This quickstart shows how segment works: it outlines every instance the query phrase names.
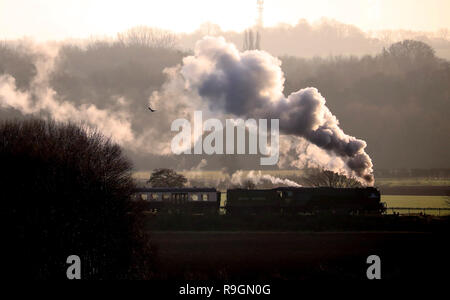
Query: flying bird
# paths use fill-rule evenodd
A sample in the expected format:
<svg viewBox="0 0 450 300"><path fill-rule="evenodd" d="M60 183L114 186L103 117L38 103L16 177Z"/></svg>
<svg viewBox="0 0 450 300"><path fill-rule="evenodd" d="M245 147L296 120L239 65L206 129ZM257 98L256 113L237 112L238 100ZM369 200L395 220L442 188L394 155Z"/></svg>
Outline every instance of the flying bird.
<svg viewBox="0 0 450 300"><path fill-rule="evenodd" d="M149 105L148 108L151 112L155 112L157 110L152 109Z"/></svg>

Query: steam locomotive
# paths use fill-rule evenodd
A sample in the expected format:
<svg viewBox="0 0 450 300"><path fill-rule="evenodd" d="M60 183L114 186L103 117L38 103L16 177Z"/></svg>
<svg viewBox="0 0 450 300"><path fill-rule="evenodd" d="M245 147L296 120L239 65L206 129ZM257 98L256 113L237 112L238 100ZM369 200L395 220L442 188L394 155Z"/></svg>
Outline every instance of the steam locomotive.
<svg viewBox="0 0 450 300"><path fill-rule="evenodd" d="M230 215L263 214L297 214L301 213L310 214L330 213L337 214L381 214L385 209L380 200L380 193L378 189L372 187L358 188L342 188L320 187L316 188L302 187L297 188L289 187L280 187L271 189L228 189L224 194L213 188L142 188L135 190L134 200L145 201L148 210L157 213L190 213L194 214L217 213L221 212Z"/></svg>

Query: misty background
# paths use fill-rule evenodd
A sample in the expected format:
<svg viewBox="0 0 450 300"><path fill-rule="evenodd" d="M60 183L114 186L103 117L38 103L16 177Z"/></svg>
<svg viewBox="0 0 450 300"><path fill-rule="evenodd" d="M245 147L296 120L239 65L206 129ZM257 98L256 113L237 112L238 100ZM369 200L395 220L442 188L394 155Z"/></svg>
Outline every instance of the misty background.
<svg viewBox="0 0 450 300"><path fill-rule="evenodd" d="M339 121L344 131L368 142L367 150L373 161L375 169L412 168L450 168L449 145L450 122L448 116L450 109L450 32L446 28L435 32L417 32L401 30L380 31L367 33L354 26L327 19L313 24L301 19L296 25L283 25L263 28L260 48L279 58L285 76L284 95L306 87L316 87L327 100L327 105ZM206 23L192 33L176 33L151 27L136 27L112 37L108 37L40 43L25 39L4 41L0 43L0 75L7 75L15 80L15 96L29 93L32 102L43 89L52 91L52 97L81 111L81 116L92 113L92 103L101 113L103 120L110 120L112 128L125 128L123 135L127 151L138 170L147 170L159 167L172 167L180 169L192 169L206 157L175 157L163 152L156 143L158 131L170 134L170 119L164 121L157 114L164 109L176 112L179 108L157 102L157 112L151 114L146 107L154 92L161 90L170 75L170 68L181 64L183 57L191 55L196 41L206 35L223 36L242 50L244 37L242 32L222 31L218 25ZM229 164L244 169L256 169L260 158L244 156L224 157L206 156L208 163L202 167L206 169L216 169ZM0 119L23 118L23 109L2 104L0 111ZM12 90L4 87L0 92L0 99ZM137 140L146 147L132 147ZM33 110L33 114L47 116L42 112ZM140 138L128 138L129 133ZM120 124L129 124L129 129Z"/></svg>

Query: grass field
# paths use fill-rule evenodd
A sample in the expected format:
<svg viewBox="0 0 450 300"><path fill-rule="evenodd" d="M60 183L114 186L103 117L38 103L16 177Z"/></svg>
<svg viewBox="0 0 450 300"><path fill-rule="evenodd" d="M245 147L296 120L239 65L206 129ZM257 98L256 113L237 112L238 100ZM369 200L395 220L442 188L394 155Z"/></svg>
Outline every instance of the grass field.
<svg viewBox="0 0 450 300"><path fill-rule="evenodd" d="M450 179L430 178L377 178L376 181L375 185L378 186L450 186Z"/></svg>
<svg viewBox="0 0 450 300"><path fill-rule="evenodd" d="M450 201L449 197L445 196L422 196L400 195L381 195L381 202L386 202L388 207L422 207L427 208L431 207L440 208L450 208L449 201Z"/></svg>
<svg viewBox="0 0 450 300"><path fill-rule="evenodd" d="M381 195L381 201L386 203L387 208L392 207L418 208L450 208L450 200L448 196L428 196L394 195ZM447 210L445 211L430 210L425 212L426 214L435 215L450 215L450 211ZM403 210L397 212L402 213L419 213L424 211L418 210L411 210L409 211ZM392 213L392 210L388 209L387 213Z"/></svg>

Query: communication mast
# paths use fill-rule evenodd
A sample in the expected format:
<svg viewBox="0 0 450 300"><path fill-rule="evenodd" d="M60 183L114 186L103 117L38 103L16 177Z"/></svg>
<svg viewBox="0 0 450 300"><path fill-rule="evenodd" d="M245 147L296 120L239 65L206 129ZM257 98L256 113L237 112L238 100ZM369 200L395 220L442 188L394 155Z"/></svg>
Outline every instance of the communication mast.
<svg viewBox="0 0 450 300"><path fill-rule="evenodd" d="M263 9L264 4L264 0L257 0L257 14L256 29L259 31L263 26L263 13L264 7Z"/></svg>

